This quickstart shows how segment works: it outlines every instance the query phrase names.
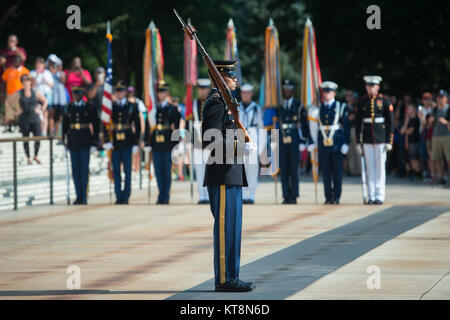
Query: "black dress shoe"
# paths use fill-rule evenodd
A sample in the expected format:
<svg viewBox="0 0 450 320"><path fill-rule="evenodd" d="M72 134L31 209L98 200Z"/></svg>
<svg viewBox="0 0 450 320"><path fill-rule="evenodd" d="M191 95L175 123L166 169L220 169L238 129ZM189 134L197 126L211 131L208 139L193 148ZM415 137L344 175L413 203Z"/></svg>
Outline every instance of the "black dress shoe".
<svg viewBox="0 0 450 320"><path fill-rule="evenodd" d="M326 205L329 205L333 203L333 201L331 200L327 200L323 203Z"/></svg>
<svg viewBox="0 0 450 320"><path fill-rule="evenodd" d="M82 201L80 201L82 200L77 198L73 203L73 205L80 205Z"/></svg>
<svg viewBox="0 0 450 320"><path fill-rule="evenodd" d="M207 204L210 202L207 200L202 200L198 201L198 204L203 205L203 204Z"/></svg>
<svg viewBox="0 0 450 320"><path fill-rule="evenodd" d="M293 198L289 200L289 204L297 204L297 199L295 198Z"/></svg>
<svg viewBox="0 0 450 320"><path fill-rule="evenodd" d="M122 203L122 199L118 199L115 201L115 205L123 204Z"/></svg>
<svg viewBox="0 0 450 320"><path fill-rule="evenodd" d="M234 279L223 284L217 285L215 287L215 291L218 292L248 292L254 290L256 286L253 282L245 282L238 279Z"/></svg>
<svg viewBox="0 0 450 320"><path fill-rule="evenodd" d="M250 200L246 199L243 199L242 202L244 204L248 204L249 202L248 201Z"/></svg>
<svg viewBox="0 0 450 320"><path fill-rule="evenodd" d="M374 200L370 200L366 203L370 205L376 204L375 203L375 201Z"/></svg>
<svg viewBox="0 0 450 320"><path fill-rule="evenodd" d="M333 204L334 204L338 205L340 202L338 199L336 200L334 200Z"/></svg>
<svg viewBox="0 0 450 320"><path fill-rule="evenodd" d="M254 204L254 200L250 199L248 199L247 202L247 204Z"/></svg>
<svg viewBox="0 0 450 320"><path fill-rule="evenodd" d="M129 204L128 199L122 199L121 204L127 204L128 205Z"/></svg>
<svg viewBox="0 0 450 320"><path fill-rule="evenodd" d="M289 204L290 203L288 199L286 198L284 198L282 202L282 204Z"/></svg>
<svg viewBox="0 0 450 320"><path fill-rule="evenodd" d="M374 204L379 205L383 204L383 201L377 199L377 200L374 201Z"/></svg>

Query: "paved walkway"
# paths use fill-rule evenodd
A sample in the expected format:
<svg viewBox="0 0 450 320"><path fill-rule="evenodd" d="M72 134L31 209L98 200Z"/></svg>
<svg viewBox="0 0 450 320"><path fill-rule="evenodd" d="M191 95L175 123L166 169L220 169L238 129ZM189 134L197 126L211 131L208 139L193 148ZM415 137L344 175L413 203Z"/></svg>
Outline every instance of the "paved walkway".
<svg viewBox="0 0 450 320"><path fill-rule="evenodd" d="M361 206L361 189L355 180L346 180L341 206L314 205L314 187L312 183L301 181L300 191L302 196L298 205L274 205L274 183L262 182L257 191L256 205L244 207L243 238L241 279L255 281L258 287L254 292L245 294L221 294L213 292L212 227L213 219L208 206L191 205L188 182L174 182L172 192L172 206L155 206L156 197L155 188L151 190L151 205L147 204L147 190L134 191L130 206L110 206L108 196L95 196L88 206L39 206L22 209L17 212L9 211L0 213L0 299L244 299L450 299L450 194L448 189L434 188L416 184L408 185L395 180L388 185L386 205L380 206ZM79 266L81 276L81 290L68 290L66 282L71 275L66 273L68 266ZM367 280L371 284L380 284L379 289L368 289ZM319 200L322 204L322 186L319 184Z"/></svg>

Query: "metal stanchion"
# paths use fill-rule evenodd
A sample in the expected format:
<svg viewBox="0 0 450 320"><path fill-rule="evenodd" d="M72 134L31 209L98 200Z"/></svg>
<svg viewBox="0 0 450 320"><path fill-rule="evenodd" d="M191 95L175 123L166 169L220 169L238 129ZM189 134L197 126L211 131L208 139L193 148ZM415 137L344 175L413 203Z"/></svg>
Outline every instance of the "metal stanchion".
<svg viewBox="0 0 450 320"><path fill-rule="evenodd" d="M17 152L16 141L13 141L13 183L14 203L14 210L17 211L18 209L18 205L17 186Z"/></svg>
<svg viewBox="0 0 450 320"><path fill-rule="evenodd" d="M50 154L50 193L50 205L52 205L54 204L53 197L53 138L50 138L49 140L50 146L49 150Z"/></svg>

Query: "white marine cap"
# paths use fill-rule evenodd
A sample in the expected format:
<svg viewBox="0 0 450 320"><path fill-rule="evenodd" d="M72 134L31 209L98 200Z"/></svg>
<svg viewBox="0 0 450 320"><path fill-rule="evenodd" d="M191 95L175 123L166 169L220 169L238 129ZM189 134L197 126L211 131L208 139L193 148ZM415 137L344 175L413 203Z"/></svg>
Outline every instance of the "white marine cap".
<svg viewBox="0 0 450 320"><path fill-rule="evenodd" d="M211 83L210 79L206 78L200 78L198 79L197 80L197 86L200 87L208 87L212 84Z"/></svg>
<svg viewBox="0 0 450 320"><path fill-rule="evenodd" d="M363 77L363 78L367 85L368 84L380 84L382 80L382 77L375 75L367 75Z"/></svg>
<svg viewBox="0 0 450 320"><path fill-rule="evenodd" d="M335 91L338 87L338 86L335 82L329 81L325 81L321 83L320 88L323 89L329 89Z"/></svg>
<svg viewBox="0 0 450 320"><path fill-rule="evenodd" d="M62 64L62 60L56 55L54 54L50 54L47 59L47 64L48 62L48 61L52 61L54 63L58 65L61 65Z"/></svg>
<svg viewBox="0 0 450 320"><path fill-rule="evenodd" d="M243 84L241 87L241 92L246 92L253 91L254 87L250 84Z"/></svg>

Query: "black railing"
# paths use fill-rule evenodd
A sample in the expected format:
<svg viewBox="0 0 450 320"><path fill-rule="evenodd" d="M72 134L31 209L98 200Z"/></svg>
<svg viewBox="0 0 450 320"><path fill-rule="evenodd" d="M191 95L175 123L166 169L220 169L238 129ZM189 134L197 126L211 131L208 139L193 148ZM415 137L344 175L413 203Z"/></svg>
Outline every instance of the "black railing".
<svg viewBox="0 0 450 320"><path fill-rule="evenodd" d="M13 151L13 192L14 206L14 210L18 210L18 201L17 178L17 142L40 141L48 140L50 145L49 150L50 155L49 164L49 179L50 185L49 200L49 204L54 205L53 196L53 141L62 139L58 136L56 137L28 137L6 138L0 138L0 143L12 143Z"/></svg>

